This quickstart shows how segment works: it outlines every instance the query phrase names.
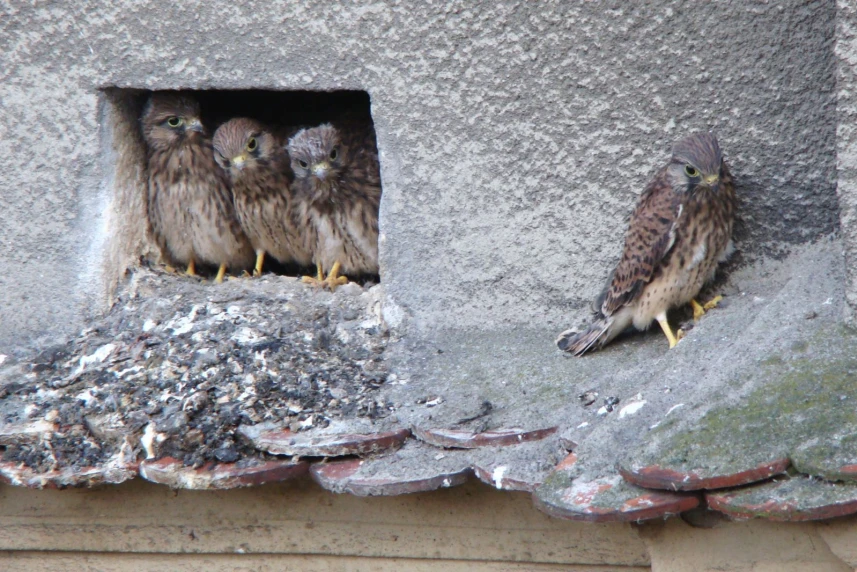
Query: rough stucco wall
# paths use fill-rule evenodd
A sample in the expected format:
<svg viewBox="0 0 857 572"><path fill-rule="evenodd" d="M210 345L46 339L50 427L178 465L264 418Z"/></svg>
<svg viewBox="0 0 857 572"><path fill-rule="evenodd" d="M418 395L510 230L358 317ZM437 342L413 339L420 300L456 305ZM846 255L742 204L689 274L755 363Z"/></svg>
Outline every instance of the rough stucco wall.
<svg viewBox="0 0 857 572"><path fill-rule="evenodd" d="M52 21L50 8L20 10L6 3L0 9L0 48L5 62L0 70L0 152L6 159L0 167L0 335L0 346L20 340L21 334L38 334L52 327L64 332L80 323L82 309L89 306L79 293L99 289L100 280L87 252L98 240L101 206L97 94L92 86L94 77L93 60L84 59L77 30L69 18Z"/></svg>
<svg viewBox="0 0 857 572"><path fill-rule="evenodd" d="M850 324L855 324L857 319L857 128L855 124L857 120L857 64L857 9L851 1L838 1L837 6L837 34L836 53L838 57L837 96L837 111L839 118L837 129L837 155L838 183L837 187L841 208L841 225L845 246L847 279L846 296L849 310L847 317Z"/></svg>
<svg viewBox="0 0 857 572"><path fill-rule="evenodd" d="M107 260L121 260L122 247L107 237L125 235L102 219L109 206L111 173L100 157L97 104L99 87L167 88L366 89L371 95L383 168L382 271L394 316L403 308L417 326L534 323L562 326L565 313L594 297L618 255L626 218L647 178L666 157L672 141L694 129L715 128L738 179L743 203L740 247L755 253L777 252L787 243L808 240L836 229L834 2L704 2L679 12L666 0L643 3L486 2L343 3L323 6L313 2L177 3L124 1L85 7L73 4L32 7L18 1L0 8L0 43L5 63L0 74L0 148L8 159L0 172L4 203L0 216L0 323L0 346L59 325L69 330L79 326L82 309L98 307L111 275L93 255L108 251Z"/></svg>

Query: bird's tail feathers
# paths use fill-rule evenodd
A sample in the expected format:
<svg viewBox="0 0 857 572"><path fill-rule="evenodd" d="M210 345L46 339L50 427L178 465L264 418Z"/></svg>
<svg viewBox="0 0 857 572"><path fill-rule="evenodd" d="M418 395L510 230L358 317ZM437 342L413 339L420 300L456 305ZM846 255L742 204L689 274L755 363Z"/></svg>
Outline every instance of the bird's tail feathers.
<svg viewBox="0 0 857 572"><path fill-rule="evenodd" d="M581 356L588 351L592 349L599 349L612 339L610 328L613 323L613 319L610 316L594 321L584 332L578 332L574 330L567 330L561 333L556 341L557 346L562 350L571 353L576 356Z"/></svg>

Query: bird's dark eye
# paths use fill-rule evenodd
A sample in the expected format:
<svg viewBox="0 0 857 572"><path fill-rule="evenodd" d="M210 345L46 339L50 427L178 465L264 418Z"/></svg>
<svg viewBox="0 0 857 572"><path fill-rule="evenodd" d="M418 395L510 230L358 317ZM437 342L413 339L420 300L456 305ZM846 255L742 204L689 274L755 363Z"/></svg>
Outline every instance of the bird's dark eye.
<svg viewBox="0 0 857 572"><path fill-rule="evenodd" d="M337 150L338 149L334 148L330 151L330 155L329 156L331 160L335 160L337 158L338 154Z"/></svg>
<svg viewBox="0 0 857 572"><path fill-rule="evenodd" d="M303 160L299 160L298 162L299 164L302 168L306 168L308 167L308 163L307 162Z"/></svg>
<svg viewBox="0 0 857 572"><path fill-rule="evenodd" d="M690 165L685 166L685 172L687 176L693 178L698 177L700 173L697 169Z"/></svg>
<svg viewBox="0 0 857 572"><path fill-rule="evenodd" d="M257 141L255 137L251 137L248 141L246 145L246 149L251 152L255 150L257 147Z"/></svg>
<svg viewBox="0 0 857 572"><path fill-rule="evenodd" d="M182 125L183 121L180 117L174 116L172 116L167 119L167 124L171 127L176 128Z"/></svg>

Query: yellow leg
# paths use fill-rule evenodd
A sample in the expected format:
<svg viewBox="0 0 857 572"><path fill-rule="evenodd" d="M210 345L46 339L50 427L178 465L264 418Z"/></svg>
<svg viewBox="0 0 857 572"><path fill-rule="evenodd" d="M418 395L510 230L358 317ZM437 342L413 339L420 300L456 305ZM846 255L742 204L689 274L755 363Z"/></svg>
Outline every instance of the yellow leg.
<svg viewBox="0 0 857 572"><path fill-rule="evenodd" d="M195 262L192 258L188 264L186 271L186 275L191 276L196 276L195 267Z"/></svg>
<svg viewBox="0 0 857 572"><path fill-rule="evenodd" d="M176 274L176 268L170 265L165 265L164 268L167 273L172 274Z"/></svg>
<svg viewBox="0 0 857 572"><path fill-rule="evenodd" d="M215 279L215 283L221 283L223 282L227 267L226 264L221 264Z"/></svg>
<svg viewBox="0 0 857 572"><path fill-rule="evenodd" d="M324 273L320 263L317 264L317 277L305 276L301 277L303 282L319 287L326 287L333 292L340 285L347 283L347 278L338 274L341 267L340 262L336 261L328 274L327 278L324 277Z"/></svg>
<svg viewBox="0 0 857 572"><path fill-rule="evenodd" d="M261 276L265 255L265 251L261 250L257 252L256 262L253 274L253 276Z"/></svg>
<svg viewBox="0 0 857 572"><path fill-rule="evenodd" d="M669 342L670 349L674 348L678 342L678 340L671 329L666 317L666 313L664 312L655 317L661 327Z"/></svg>

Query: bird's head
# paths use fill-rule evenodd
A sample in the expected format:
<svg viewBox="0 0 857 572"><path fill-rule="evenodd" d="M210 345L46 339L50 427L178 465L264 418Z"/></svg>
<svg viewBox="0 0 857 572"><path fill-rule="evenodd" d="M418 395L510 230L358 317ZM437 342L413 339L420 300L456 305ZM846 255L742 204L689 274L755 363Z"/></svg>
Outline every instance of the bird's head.
<svg viewBox="0 0 857 572"><path fill-rule="evenodd" d="M214 155L217 162L234 180L243 172L266 164L273 159L277 150L273 135L265 130L264 126L257 121L247 118L234 118L220 126L215 133L213 139Z"/></svg>
<svg viewBox="0 0 857 572"><path fill-rule="evenodd" d="M144 138L149 146L154 149L165 149L174 148L191 139L204 136L205 130L200 118L201 114L198 102L191 97L177 92L156 92L151 95L145 107L141 120Z"/></svg>
<svg viewBox="0 0 857 572"><path fill-rule="evenodd" d="M668 170L668 174L672 188L677 191L690 192L699 189L709 189L716 192L719 188L723 174L723 160L720 148L715 136L710 133L696 133L681 140L674 145L672 156Z"/></svg>
<svg viewBox="0 0 857 572"><path fill-rule="evenodd" d="M324 124L317 127L302 130L297 133L289 140L287 148L295 176L300 179L313 179L323 183L336 177L342 168L346 157L346 150L342 144L339 132L331 124Z"/></svg>

